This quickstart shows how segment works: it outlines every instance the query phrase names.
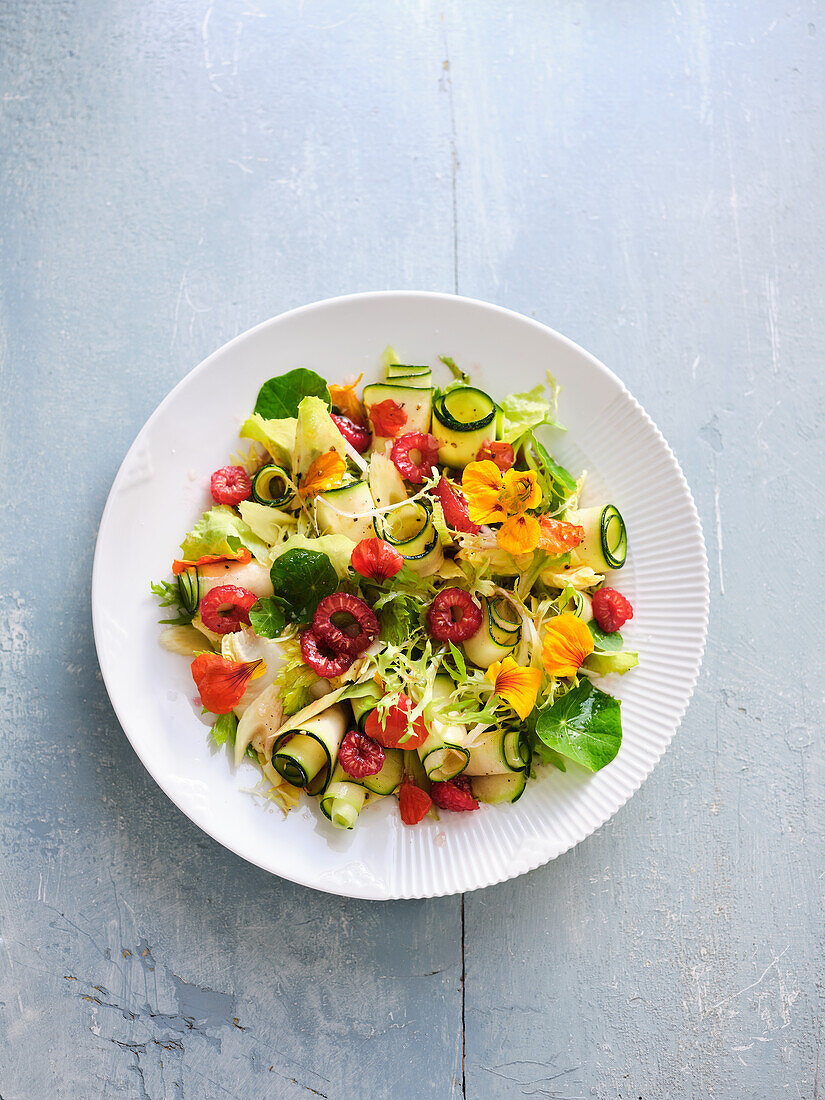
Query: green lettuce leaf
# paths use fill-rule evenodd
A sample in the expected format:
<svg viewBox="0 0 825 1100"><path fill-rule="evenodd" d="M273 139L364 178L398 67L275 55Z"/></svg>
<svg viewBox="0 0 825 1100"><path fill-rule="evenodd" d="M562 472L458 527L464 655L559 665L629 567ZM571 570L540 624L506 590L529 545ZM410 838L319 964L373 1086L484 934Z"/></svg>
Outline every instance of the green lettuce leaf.
<svg viewBox="0 0 825 1100"><path fill-rule="evenodd" d="M219 715L211 729L211 735L214 742L218 745L223 745L229 740L234 741L238 720L234 712Z"/></svg>
<svg viewBox="0 0 825 1100"><path fill-rule="evenodd" d="M509 395L499 403L501 422L500 438L505 442L514 443L522 436L543 424L555 424L558 385L548 371L546 384L540 384L529 391ZM545 394L550 387L550 400Z"/></svg>
<svg viewBox="0 0 825 1100"><path fill-rule="evenodd" d="M539 714L535 733L547 747L580 764L592 772L596 772L611 762L618 753L622 741L621 708L620 701L597 688L584 677L576 686Z"/></svg>
<svg viewBox="0 0 825 1100"><path fill-rule="evenodd" d="M335 592L339 582L337 574L326 554L307 549L293 549L277 558L271 567L270 574L275 596L281 603L291 621L302 623L310 622L320 601Z"/></svg>
<svg viewBox="0 0 825 1100"><path fill-rule="evenodd" d="M630 651L623 651L603 654L596 652L590 654L584 663L583 667L592 671L600 676L612 674L623 675L628 671L639 664L638 652Z"/></svg>
<svg viewBox="0 0 825 1100"><path fill-rule="evenodd" d="M242 424L239 434L241 438L251 439L263 445L277 464L287 469L291 468L295 442L297 418L291 417L280 419L264 419L259 413L254 413Z"/></svg>
<svg viewBox="0 0 825 1100"><path fill-rule="evenodd" d="M296 639L281 643L284 654L284 661L276 673L273 682L277 689L285 714L289 716L296 714L313 701L312 687L320 678L303 662L299 641Z"/></svg>
<svg viewBox="0 0 825 1100"><path fill-rule="evenodd" d="M387 345L381 357L381 364L385 371L388 366L402 363L394 347Z"/></svg>
<svg viewBox="0 0 825 1100"><path fill-rule="evenodd" d="M192 561L207 555L230 555L242 547L248 548L257 560L269 564L269 549L265 541L255 534L251 527L235 514L229 506L218 505L203 514L202 518L186 536L181 545L182 558Z"/></svg>
<svg viewBox="0 0 825 1100"><path fill-rule="evenodd" d="M302 400L299 407L297 420L293 469L299 478L306 474L315 459L332 450L337 451L346 461L347 455L346 442L330 416L328 408L318 397L310 396Z"/></svg>
<svg viewBox="0 0 825 1100"><path fill-rule="evenodd" d="M292 550L311 550L320 552L327 556L341 581L348 576L351 558L355 543L345 535L339 534L326 534L316 538L312 538L296 533L291 535L280 545L274 548L275 560Z"/></svg>
<svg viewBox="0 0 825 1100"><path fill-rule="evenodd" d="M283 602L279 599L268 597L264 597L257 600L250 610L250 624L255 633L260 637L271 639L279 637L285 627L286 615Z"/></svg>
<svg viewBox="0 0 825 1100"><path fill-rule="evenodd" d="M297 519L292 515L279 509L260 504L250 500L241 502L238 506L242 519L257 536L270 546L283 542L289 533L293 531L297 524Z"/></svg>
<svg viewBox="0 0 825 1100"><path fill-rule="evenodd" d="M607 632L603 631L598 625L595 619L591 619L587 624L593 638L595 651L599 653L616 653L623 649L623 639L620 631Z"/></svg>
<svg viewBox="0 0 825 1100"><path fill-rule="evenodd" d="M305 368L298 368L283 375L272 378L265 382L259 392L254 409L255 413L268 420L293 417L297 415L300 402L308 396L314 396L322 400L329 409L331 402L326 380L313 371Z"/></svg>

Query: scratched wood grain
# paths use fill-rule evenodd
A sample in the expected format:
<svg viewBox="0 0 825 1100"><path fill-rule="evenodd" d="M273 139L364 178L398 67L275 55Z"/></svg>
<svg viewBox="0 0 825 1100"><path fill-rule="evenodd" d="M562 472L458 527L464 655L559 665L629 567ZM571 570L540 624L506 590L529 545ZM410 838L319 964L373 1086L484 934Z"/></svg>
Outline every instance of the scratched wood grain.
<svg viewBox="0 0 825 1100"><path fill-rule="evenodd" d="M821 1095L823 802L822 673L817 576L823 481L823 33L817 3L669 1L632 5L483 0L472 5L352 0L9 2L0 7L0 463L7 480L0 536L0 1098L436 1097L809 1098ZM338 292L387 287L443 288L490 299L543 319L594 351L623 378L665 431L692 484L709 543L714 609L706 663L696 697L674 745L639 794L598 834L544 870L467 898L376 906L322 896L262 874L205 839L152 784L121 733L100 681L91 638L88 590L95 529L114 471L139 426L176 380L228 337L285 308Z"/></svg>

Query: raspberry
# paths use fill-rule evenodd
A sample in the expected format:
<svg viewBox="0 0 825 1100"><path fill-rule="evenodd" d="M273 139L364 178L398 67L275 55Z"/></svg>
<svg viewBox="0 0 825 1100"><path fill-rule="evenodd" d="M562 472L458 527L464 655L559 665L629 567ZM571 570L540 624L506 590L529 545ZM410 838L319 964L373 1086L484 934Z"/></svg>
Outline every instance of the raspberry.
<svg viewBox="0 0 825 1100"><path fill-rule="evenodd" d="M438 460L439 447L437 438L429 434L417 433L408 433L397 439L392 448L390 458L404 478L414 484L422 484L432 473Z"/></svg>
<svg viewBox="0 0 825 1100"><path fill-rule="evenodd" d="M312 628L315 635L337 654L340 653L355 656L365 651L379 634L379 623L373 611L364 601L355 596L342 592L338 592L324 598L318 605L313 618ZM333 622L333 616L337 616L339 623Z"/></svg>
<svg viewBox="0 0 825 1100"><path fill-rule="evenodd" d="M303 662L320 676L327 679L336 677L341 675L349 669L353 658L345 653L337 653L329 648L310 628L301 633L300 645Z"/></svg>
<svg viewBox="0 0 825 1100"><path fill-rule="evenodd" d="M611 633L619 630L627 621L633 617L633 609L631 604L623 595L613 588L606 587L598 590L593 596L592 605L593 614L599 627L606 633Z"/></svg>
<svg viewBox="0 0 825 1100"><path fill-rule="evenodd" d="M370 446L372 438L371 434L367 428L356 424L346 416L331 413L331 418L342 435L359 453L365 452Z"/></svg>
<svg viewBox="0 0 825 1100"><path fill-rule="evenodd" d="M343 740L339 751L338 760L345 772L353 778L359 779L377 774L383 766L385 759L384 750L378 742L359 731L355 730L347 733Z"/></svg>
<svg viewBox="0 0 825 1100"><path fill-rule="evenodd" d="M474 635L481 626L483 617L481 608L466 590L453 587L442 590L433 600L427 614L427 622L430 633L438 640L457 642L465 641Z"/></svg>
<svg viewBox="0 0 825 1100"><path fill-rule="evenodd" d="M476 456L476 461L490 460L494 462L503 473L513 467L515 460L514 448L511 444L499 441L484 441Z"/></svg>
<svg viewBox="0 0 825 1100"><path fill-rule="evenodd" d="M251 478L241 466L227 466L215 471L211 476L211 492L216 504L235 505L249 498L251 494L252 485Z"/></svg>
<svg viewBox="0 0 825 1100"><path fill-rule="evenodd" d="M467 501L462 492L454 487L442 476L435 491L441 505L447 525L454 530L470 533L479 533L480 527L470 521Z"/></svg>
<svg viewBox="0 0 825 1100"><path fill-rule="evenodd" d="M431 787L431 796L435 805L442 809L454 811L469 811L479 809L479 804L473 795L469 778L460 775L448 781L434 782Z"/></svg>
<svg viewBox="0 0 825 1100"><path fill-rule="evenodd" d="M252 592L236 585L222 585L212 589L200 600L200 614L205 626L210 630L221 635L235 632L250 623L249 611L259 597Z"/></svg>
<svg viewBox="0 0 825 1100"><path fill-rule="evenodd" d="M401 783L399 791L399 808L402 822L407 825L413 825L419 823L428 812L432 805L432 800L428 794L417 786L405 776Z"/></svg>
<svg viewBox="0 0 825 1100"><path fill-rule="evenodd" d="M386 747L413 750L423 745L429 735L422 718L417 718L410 729L409 716L412 701L405 695L399 694L397 702L390 707L382 721L376 708L368 715L364 725L365 733Z"/></svg>
<svg viewBox="0 0 825 1100"><path fill-rule="evenodd" d="M376 435L388 438L393 438L397 436L399 431L407 422L408 418L405 411L398 403L390 398L369 407L368 413Z"/></svg>
<svg viewBox="0 0 825 1100"><path fill-rule="evenodd" d="M382 539L375 537L363 539L355 546L351 556L351 563L354 570L365 578L381 582L394 576L403 568L404 560L400 552Z"/></svg>

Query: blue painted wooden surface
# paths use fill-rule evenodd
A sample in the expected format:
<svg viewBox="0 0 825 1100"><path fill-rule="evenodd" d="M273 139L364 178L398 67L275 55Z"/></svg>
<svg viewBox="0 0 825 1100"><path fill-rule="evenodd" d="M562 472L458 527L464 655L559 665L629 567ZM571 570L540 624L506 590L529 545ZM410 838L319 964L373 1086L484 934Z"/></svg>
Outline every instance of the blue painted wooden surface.
<svg viewBox="0 0 825 1100"><path fill-rule="evenodd" d="M615 4L482 0L470 5L343 0L7 2L0 9L0 453L7 502L0 534L0 1095L6 1100L52 1097L434 1097L808 1098L822 1095L823 670L819 587L823 470L823 217L825 22L814 0ZM88 590L96 524L117 465L142 422L175 381L217 345L256 322L297 304L350 290L403 287L458 290L540 317L613 366L658 422L684 465L704 521L712 567L713 625L699 690L673 747L637 796L594 838L532 875L463 899L377 905L328 898L264 875L200 836L144 774L112 714L93 655Z"/></svg>

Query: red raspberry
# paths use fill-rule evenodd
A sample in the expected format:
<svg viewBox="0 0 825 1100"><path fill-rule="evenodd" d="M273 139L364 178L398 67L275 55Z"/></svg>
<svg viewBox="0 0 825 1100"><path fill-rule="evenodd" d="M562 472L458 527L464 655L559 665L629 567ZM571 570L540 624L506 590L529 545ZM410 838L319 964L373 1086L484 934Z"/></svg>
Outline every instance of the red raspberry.
<svg viewBox="0 0 825 1100"><path fill-rule="evenodd" d="M364 778L378 773L384 765L385 757L384 750L378 742L359 731L355 730L347 733L342 742L339 752L338 759L345 772L352 777L358 779Z"/></svg>
<svg viewBox="0 0 825 1100"><path fill-rule="evenodd" d="M467 501L462 492L454 487L442 476L435 491L441 505L447 525L454 530L470 533L476 533L480 532L480 527L470 521Z"/></svg>
<svg viewBox="0 0 825 1100"><path fill-rule="evenodd" d="M453 587L442 590L433 600L427 614L427 622L430 633L438 640L457 642L465 641L474 635L481 626L483 616L481 608L469 593L462 589Z"/></svg>
<svg viewBox="0 0 825 1100"><path fill-rule="evenodd" d="M429 734L422 718L416 718L410 730L409 715L412 706L411 701L406 695L399 694L397 702L389 708L383 720L379 719L379 713L376 708L368 715L364 724L365 732L385 747L412 750L418 749L426 741Z"/></svg>
<svg viewBox="0 0 825 1100"><path fill-rule="evenodd" d="M312 628L315 635L336 653L342 653L355 656L366 650L379 634L379 623L372 609L362 600L355 596L342 592L338 592L324 598L318 605L313 618ZM332 619L336 616L337 622Z"/></svg>
<svg viewBox="0 0 825 1100"><path fill-rule="evenodd" d="M345 653L337 653L329 648L310 628L301 633L300 645L303 662L320 676L327 679L339 676L348 670L354 658Z"/></svg>
<svg viewBox="0 0 825 1100"><path fill-rule="evenodd" d="M593 614L599 627L606 633L611 633L619 630L627 621L633 617L633 607L623 595L613 588L605 587L598 590L593 596L592 605Z"/></svg>
<svg viewBox="0 0 825 1100"><path fill-rule="evenodd" d="M365 578L381 582L394 576L403 568L404 560L399 551L382 539L375 537L363 539L355 546L351 556L351 563L354 570Z"/></svg>
<svg viewBox="0 0 825 1100"><path fill-rule="evenodd" d="M227 466L215 471L211 476L211 492L216 504L235 505L249 498L251 494L252 485L251 478L241 466Z"/></svg>
<svg viewBox="0 0 825 1100"><path fill-rule="evenodd" d="M410 779L405 776L401 783L399 791L399 808L402 822L407 825L413 825L419 823L428 812L432 805L432 799L426 792L416 786Z"/></svg>
<svg viewBox="0 0 825 1100"><path fill-rule="evenodd" d="M404 478L414 484L421 484L430 477L438 459L439 448L438 441L433 435L420 433L407 433L396 440L391 451L390 458Z"/></svg>
<svg viewBox="0 0 825 1100"><path fill-rule="evenodd" d="M199 610L205 626L210 630L221 635L235 632L250 623L249 611L258 598L254 593L242 587L231 585L222 585L212 589L201 599Z"/></svg>
<svg viewBox="0 0 825 1100"><path fill-rule="evenodd" d="M442 782L434 782L431 787L431 796L435 805L442 809L454 811L471 811L479 808L479 804L473 795L470 780L466 777L458 775L451 780Z"/></svg>
<svg viewBox="0 0 825 1100"><path fill-rule="evenodd" d="M370 446L372 438L371 434L367 428L357 425L349 418L339 414L331 413L331 418L342 435L359 453L365 452Z"/></svg>
<svg viewBox="0 0 825 1100"><path fill-rule="evenodd" d="M484 441L476 456L476 461L490 460L494 462L503 473L513 467L515 460L515 453L512 445L501 441Z"/></svg>

